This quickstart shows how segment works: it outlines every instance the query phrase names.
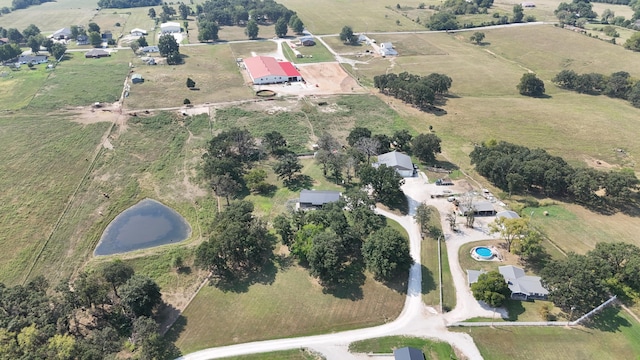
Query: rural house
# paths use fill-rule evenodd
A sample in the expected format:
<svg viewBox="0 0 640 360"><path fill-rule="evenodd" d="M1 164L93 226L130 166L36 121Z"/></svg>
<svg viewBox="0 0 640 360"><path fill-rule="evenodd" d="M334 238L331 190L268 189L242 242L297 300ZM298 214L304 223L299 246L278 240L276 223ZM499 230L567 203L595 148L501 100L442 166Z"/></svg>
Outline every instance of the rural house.
<svg viewBox="0 0 640 360"><path fill-rule="evenodd" d="M28 64L30 63L35 65L36 64L40 64L47 63L48 61L48 56L46 55L20 55L17 60L18 65L19 64Z"/></svg>
<svg viewBox="0 0 640 360"><path fill-rule="evenodd" d="M0 45L8 44L9 43L9 39L7 38L0 38Z"/></svg>
<svg viewBox="0 0 640 360"><path fill-rule="evenodd" d="M71 36L71 30L68 28L63 28L58 30L51 35L51 38L58 40L62 40L69 39Z"/></svg>
<svg viewBox="0 0 640 360"><path fill-rule="evenodd" d="M304 46L314 46L316 43L313 37L311 36L304 36L299 38L300 43Z"/></svg>
<svg viewBox="0 0 640 360"><path fill-rule="evenodd" d="M300 209L312 209L321 208L325 204L338 201L340 198L340 192L334 191L310 190L305 190L300 191L299 206Z"/></svg>
<svg viewBox="0 0 640 360"><path fill-rule="evenodd" d="M89 50L86 54L85 52L85 58L99 58L111 56L109 52L105 50L97 48Z"/></svg>
<svg viewBox="0 0 640 360"><path fill-rule="evenodd" d="M473 209L475 216L492 216L496 214L496 212L493 206L490 202L485 201L481 201L472 204L470 208L466 205L462 204L458 207L458 214L465 217L467 213L472 209Z"/></svg>
<svg viewBox="0 0 640 360"><path fill-rule="evenodd" d="M161 33L165 34L168 33L180 33L181 31L181 27L179 23L173 22L168 22L160 25L161 29Z"/></svg>
<svg viewBox="0 0 640 360"><path fill-rule="evenodd" d="M302 81L302 76L292 63L288 62L278 62L274 57L259 56L248 58L243 60L246 68L254 84L258 85L263 84L270 84L290 82Z"/></svg>
<svg viewBox="0 0 640 360"><path fill-rule="evenodd" d="M88 45L89 43L89 39L87 35L78 35L76 39L77 46L78 45Z"/></svg>
<svg viewBox="0 0 640 360"><path fill-rule="evenodd" d="M498 272L502 274L506 281L511 292L511 299L518 300L540 299L544 300L547 299L549 292L542 285L540 276L530 276L526 275L523 269L510 265L505 266L499 266ZM469 286L477 281L479 276L486 271L483 270L467 270L468 282Z"/></svg>
<svg viewBox="0 0 640 360"><path fill-rule="evenodd" d="M394 360L423 360L425 359L424 355L422 351L416 348L410 347L405 347L393 350Z"/></svg>
<svg viewBox="0 0 640 360"><path fill-rule="evenodd" d="M157 46L144 46L146 47L142 47L138 50L143 52L145 53L158 52L159 52L159 47Z"/></svg>
<svg viewBox="0 0 640 360"><path fill-rule="evenodd" d="M397 173L403 177L412 177L416 175L415 167L408 155L395 151L387 153L378 156L378 161L372 165L376 168L383 164L394 169Z"/></svg>
<svg viewBox="0 0 640 360"><path fill-rule="evenodd" d="M109 31L107 30L101 34L101 38L103 42L105 42L113 39L113 34Z"/></svg>
<svg viewBox="0 0 640 360"><path fill-rule="evenodd" d="M131 77L131 82L135 84L142 83L144 82L142 75L138 74L133 74Z"/></svg>
<svg viewBox="0 0 640 360"><path fill-rule="evenodd" d="M398 54L391 42L386 42L381 44L380 45L380 54L383 56L397 56Z"/></svg>
<svg viewBox="0 0 640 360"><path fill-rule="evenodd" d="M137 28L135 28L131 30L130 33L132 36L143 36L147 35L147 31L143 29Z"/></svg>

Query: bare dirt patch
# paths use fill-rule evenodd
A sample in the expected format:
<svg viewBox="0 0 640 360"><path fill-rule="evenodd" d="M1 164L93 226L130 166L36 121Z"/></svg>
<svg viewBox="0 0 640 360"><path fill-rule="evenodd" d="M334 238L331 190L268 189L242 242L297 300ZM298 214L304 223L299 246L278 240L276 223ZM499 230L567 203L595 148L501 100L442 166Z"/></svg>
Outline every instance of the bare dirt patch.
<svg viewBox="0 0 640 360"><path fill-rule="evenodd" d="M585 157L584 160L590 168L591 167L597 169L608 170L612 170L618 168L618 166L616 165L610 164L602 160L590 157Z"/></svg>
<svg viewBox="0 0 640 360"><path fill-rule="evenodd" d="M77 107L63 110L63 112L76 115L70 119L74 122L82 124L92 124L102 122L117 122L120 115L120 108L118 102L113 104L102 104L98 106Z"/></svg>

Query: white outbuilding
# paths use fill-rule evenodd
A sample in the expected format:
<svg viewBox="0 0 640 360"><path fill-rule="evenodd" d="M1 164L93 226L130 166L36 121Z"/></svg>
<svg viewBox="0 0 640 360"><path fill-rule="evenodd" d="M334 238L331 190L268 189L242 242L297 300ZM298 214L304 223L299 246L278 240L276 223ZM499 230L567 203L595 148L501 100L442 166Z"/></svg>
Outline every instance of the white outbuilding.
<svg viewBox="0 0 640 360"><path fill-rule="evenodd" d="M161 33L180 33L181 31L181 27L179 23L173 22L167 22L160 25L161 29Z"/></svg>
<svg viewBox="0 0 640 360"><path fill-rule="evenodd" d="M147 31L143 29L137 28L135 28L130 31L130 32L132 36L143 36L147 35Z"/></svg>

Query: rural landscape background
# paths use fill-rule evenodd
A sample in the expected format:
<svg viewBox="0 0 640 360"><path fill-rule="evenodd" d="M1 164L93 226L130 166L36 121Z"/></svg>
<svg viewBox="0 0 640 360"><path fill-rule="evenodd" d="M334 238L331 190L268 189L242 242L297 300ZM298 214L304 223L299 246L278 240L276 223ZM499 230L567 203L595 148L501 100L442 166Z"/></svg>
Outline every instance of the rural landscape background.
<svg viewBox="0 0 640 360"><path fill-rule="evenodd" d="M490 140L504 141L532 148L542 148L577 168L588 167L604 171L630 169L638 175L640 109L622 99L578 93L557 87L551 80L562 70L607 74L623 71L640 80L640 54L620 45L636 32L622 27L616 44L609 43L595 25L588 35L554 26L559 0L540 0L524 14L535 16L536 23L447 32L428 32L423 23L442 2L434 0L392 3L381 0L324 1L280 0L281 4L296 12L310 34L321 36L336 54L352 61L340 64L355 85L339 91L302 96L284 95L265 102L258 99L237 64L237 58L278 52L273 25L260 25L259 40L248 42L243 27L221 26L217 43L199 44L196 17L188 16L189 32L180 47L184 64L148 66L125 45L106 58L88 59L74 44L54 69L41 65L16 71L0 66L0 282L9 287L26 284L42 275L52 288L117 259L159 284L165 307L155 314L165 338L183 355L206 348L261 340L328 333L383 324L399 316L405 301L406 278L383 284L367 271L357 291L327 292L309 272L290 258L284 244L275 245L277 259L261 278L229 289L209 285L207 271L195 265L196 248L210 237L217 213L226 206L224 197L216 197L204 175L202 158L212 137L227 129L243 128L259 139L272 130L281 133L294 153L309 155L324 132L343 142L355 126L390 136L404 128L414 135L433 132L443 141L437 163L453 170L452 179L490 190L510 206L531 217L532 224L544 235L543 245L553 259L571 253L585 254L601 242L623 242L640 246L640 213L635 202L625 211L603 213L575 204L534 194L509 196L477 173L468 156L476 146ZM609 308L588 326L566 327L460 328L471 335L485 359L627 359L640 357L640 301L632 299L625 308ZM192 225L191 237L182 243L106 257L92 256L105 228L118 214L145 198L153 198L177 210ZM69 25L95 23L119 36L134 28L153 29L156 23L148 16L149 7L119 9L99 8L95 1L59 0L0 15L0 27L23 29L34 23L46 35ZM448 93L437 105L441 111L423 111L381 93L373 86L375 75L405 72L418 75L447 74L453 81ZM300 188L288 187L272 170L273 158L255 164L268 173L265 181L275 187L269 194L247 193L237 197L254 203L254 213L272 229L276 216L287 211L298 197ZM445 269L442 305L433 274L438 274L437 237L422 241L423 299L426 305L454 309L456 302L451 274ZM365 45L345 45L338 35L345 24L379 42L392 42L401 56L385 58L364 53ZM308 178L313 189L347 191L325 175L312 156L302 156L300 173ZM545 82L545 97L522 97L516 88L523 74L530 72ZM315 355L297 351L240 357L244 359L314 359ZM305 63L334 62L335 55L319 42ZM629 19L635 12L627 5L592 3L598 15L607 8ZM539 303L525 304L517 321L540 321ZM496 0L485 20L496 12L510 17L515 2ZM123 86L133 72L143 74L145 83L131 86L125 98ZM486 35L481 45L468 40L477 29ZM481 14L465 15L458 21L485 21ZM180 257L188 271L177 271L171 260ZM445 358L453 349L433 350L434 358ZM200 89L194 92L184 85L189 76ZM140 354L124 349L120 355L131 358ZM148 42L155 45L158 33L149 33ZM389 220L388 225L404 233L402 227ZM0 0L0 8L11 5L11 0ZM470 245L459 252L469 255ZM363 353L377 345L366 344ZM437 173L427 173L432 183ZM185 98L194 106L185 108ZM203 2L191 0L189 7Z"/></svg>

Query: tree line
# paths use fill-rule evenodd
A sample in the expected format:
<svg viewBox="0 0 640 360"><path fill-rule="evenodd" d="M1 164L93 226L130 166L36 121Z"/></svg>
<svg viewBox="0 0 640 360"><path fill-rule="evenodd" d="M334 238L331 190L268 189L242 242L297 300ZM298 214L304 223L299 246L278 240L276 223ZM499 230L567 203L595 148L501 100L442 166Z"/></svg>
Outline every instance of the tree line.
<svg viewBox="0 0 640 360"><path fill-rule="evenodd" d="M540 192L548 196L562 197L595 209L624 208L636 206L636 192L638 188L639 181L632 169L624 169L615 171L605 172L589 168L574 168L560 157L551 155L542 149L530 149L526 147L505 142L490 141L476 147L470 154L471 162L480 175L484 176L496 186L510 194L515 193Z"/></svg>
<svg viewBox="0 0 640 360"><path fill-rule="evenodd" d="M19 285L11 287L0 284L0 347L4 359L76 359L97 360L112 357L126 347L135 357L143 359L156 359L175 358L180 353L172 344L163 340L158 331L158 325L152 317L162 301L159 286L148 277L136 274L132 268L117 259L94 270L83 271L74 281L64 281L52 289L43 277L38 277L23 286Z"/></svg>
<svg viewBox="0 0 640 360"><path fill-rule="evenodd" d="M8 61L17 57L22 53L19 44L25 42L34 54L39 53L41 47L45 47L48 52L57 60L63 56L67 49L66 45L59 43L55 43L52 39L43 37L40 30L35 24L30 24L21 32L17 29L13 28L7 29L0 28L0 36L9 38L10 43L0 46L0 61Z"/></svg>
<svg viewBox="0 0 640 360"><path fill-rule="evenodd" d="M156 6L162 4L162 0L98 0L98 6L104 8L130 8L137 7Z"/></svg>
<svg viewBox="0 0 640 360"><path fill-rule="evenodd" d="M610 97L627 100L635 107L640 107L640 81L632 79L629 73L624 71L615 72L608 76L597 73L591 73L579 74L572 70L562 70L551 80L558 86L564 89L576 91L576 92L594 95L606 95Z"/></svg>
<svg viewBox="0 0 640 360"><path fill-rule="evenodd" d="M12 0L12 8L13 10L24 9L28 8L30 6L39 5L43 3L55 1L53 0Z"/></svg>
<svg viewBox="0 0 640 360"><path fill-rule="evenodd" d="M452 83L452 79L446 75L435 73L424 76L416 75L405 72L398 74L393 73L374 76L374 86L379 89L381 93L397 98L420 109L426 109L433 105L437 96L441 96L447 93Z"/></svg>

